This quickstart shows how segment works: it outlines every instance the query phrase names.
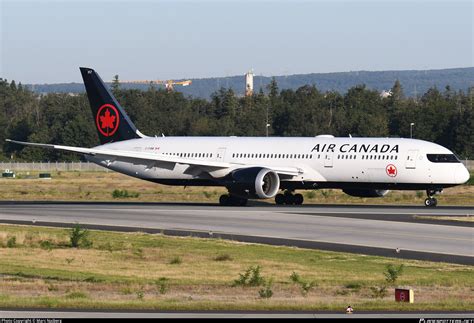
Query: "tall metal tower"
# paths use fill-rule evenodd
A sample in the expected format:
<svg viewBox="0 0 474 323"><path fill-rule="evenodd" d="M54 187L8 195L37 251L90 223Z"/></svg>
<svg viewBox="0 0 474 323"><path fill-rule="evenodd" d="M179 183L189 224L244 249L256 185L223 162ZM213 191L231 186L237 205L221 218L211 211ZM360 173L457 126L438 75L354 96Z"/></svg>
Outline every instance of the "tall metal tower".
<svg viewBox="0 0 474 323"><path fill-rule="evenodd" d="M253 85L253 78L254 76L253 69L252 69L245 74L245 96L251 96L253 93L254 86Z"/></svg>

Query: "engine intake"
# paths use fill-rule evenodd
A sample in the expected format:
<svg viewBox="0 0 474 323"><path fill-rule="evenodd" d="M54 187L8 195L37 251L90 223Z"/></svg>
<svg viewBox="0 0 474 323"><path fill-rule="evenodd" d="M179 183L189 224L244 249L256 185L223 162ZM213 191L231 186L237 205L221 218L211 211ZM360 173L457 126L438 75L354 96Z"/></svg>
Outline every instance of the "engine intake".
<svg viewBox="0 0 474 323"><path fill-rule="evenodd" d="M365 189L344 189L343 192L351 196L358 197L382 197L386 195L389 191L389 190L366 189Z"/></svg>
<svg viewBox="0 0 474 323"><path fill-rule="evenodd" d="M266 199L272 198L277 194L280 187L280 180L278 174L274 171L270 169L259 167L249 167L251 168L240 169L231 173L227 181L226 186L231 193L240 197Z"/></svg>

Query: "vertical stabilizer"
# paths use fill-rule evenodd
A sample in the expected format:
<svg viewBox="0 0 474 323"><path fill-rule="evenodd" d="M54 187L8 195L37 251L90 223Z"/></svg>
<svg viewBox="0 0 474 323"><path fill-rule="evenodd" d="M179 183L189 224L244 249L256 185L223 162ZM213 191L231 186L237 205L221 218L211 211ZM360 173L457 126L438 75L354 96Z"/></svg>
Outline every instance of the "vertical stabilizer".
<svg viewBox="0 0 474 323"><path fill-rule="evenodd" d="M93 69L81 67L80 69L90 104L95 124L101 144L138 138L143 137L113 95L105 85L101 78Z"/></svg>

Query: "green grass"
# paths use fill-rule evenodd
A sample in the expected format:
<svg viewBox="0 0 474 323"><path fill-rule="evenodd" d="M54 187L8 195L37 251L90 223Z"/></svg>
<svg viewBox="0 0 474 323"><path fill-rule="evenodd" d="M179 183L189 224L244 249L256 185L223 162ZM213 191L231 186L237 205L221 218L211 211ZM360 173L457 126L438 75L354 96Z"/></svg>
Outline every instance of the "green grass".
<svg viewBox="0 0 474 323"><path fill-rule="evenodd" d="M388 258L285 247L238 243L216 239L183 238L141 233L124 233L89 230L88 238L92 243L89 248L71 248L68 242L70 230L53 228L5 225L0 225L0 277L0 307L84 308L191 310L343 310L349 302L356 310L469 310L473 308L474 267L460 265ZM384 285L385 279L384 273L388 264L404 265L403 273L397 280L397 285L415 289L415 304L398 304L393 301L393 287L388 288L388 296L378 299L371 297L371 287ZM272 297L263 299L259 294L263 286L231 286L249 267L260 266L259 275L267 282L271 282ZM296 271L304 282L315 282L306 294L301 292L301 287L289 278ZM15 248L6 248L6 240L14 236L16 240ZM51 248L41 248L42 241L49 241Z"/></svg>

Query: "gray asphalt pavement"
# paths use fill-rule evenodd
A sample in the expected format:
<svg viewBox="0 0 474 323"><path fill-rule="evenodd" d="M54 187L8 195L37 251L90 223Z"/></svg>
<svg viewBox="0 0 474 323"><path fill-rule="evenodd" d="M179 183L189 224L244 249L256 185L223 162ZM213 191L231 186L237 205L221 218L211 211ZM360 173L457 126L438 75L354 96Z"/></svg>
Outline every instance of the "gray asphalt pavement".
<svg viewBox="0 0 474 323"><path fill-rule="evenodd" d="M439 259L433 256L433 260L450 261L454 256L464 260L460 263L474 263L474 231L471 223L451 223L431 221L427 224L414 219L414 215L449 216L474 216L474 208L465 207L441 208L408 207L314 206L292 207L258 206L241 208L194 204L124 203L0 203L0 222L67 225L78 223L89 225L97 228L137 230L167 230L171 232L199 232L212 236L220 236L224 238L243 236L252 238L243 241L268 242L281 240L290 245L293 240L297 246L306 246L334 250L349 251L360 252L373 250L400 251L400 255L408 254L425 255L422 259L430 259L430 255L439 255Z"/></svg>

